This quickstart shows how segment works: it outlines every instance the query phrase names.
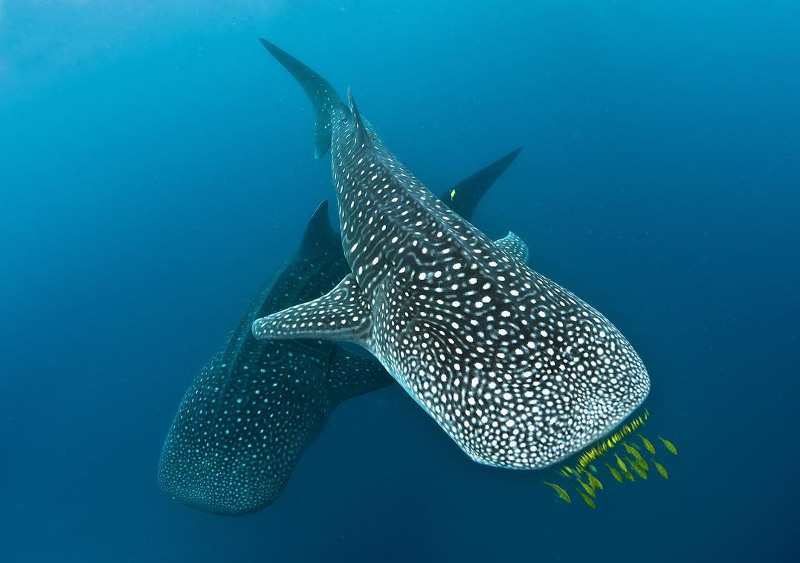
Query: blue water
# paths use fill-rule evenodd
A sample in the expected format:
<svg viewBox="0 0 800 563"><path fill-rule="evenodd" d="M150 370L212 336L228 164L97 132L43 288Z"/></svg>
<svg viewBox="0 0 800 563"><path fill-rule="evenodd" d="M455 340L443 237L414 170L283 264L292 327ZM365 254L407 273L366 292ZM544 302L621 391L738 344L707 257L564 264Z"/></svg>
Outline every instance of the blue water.
<svg viewBox="0 0 800 563"><path fill-rule="evenodd" d="M800 4L795 1L559 1L387 0L191 2L187 0L37 2L0 0L0 562L97 561L791 561L797 558L800 367ZM313 162L313 111L297 86L256 41L262 34L316 68L341 90L351 85L362 109L403 162L431 187L444 188L519 145L524 152L479 207L475 222L496 238L511 228L530 244L532 267L574 291L610 317L642 355L651 373L650 424L680 447L679 457L664 459L672 478L609 488L594 512L577 502L565 505L539 483L540 474L494 470L471 463L405 393L395 386L341 405L275 505L248 517L224 518L192 511L160 494L154 479L160 447L183 392L207 357L216 350L262 282L292 254L318 201L331 197L328 160Z"/></svg>

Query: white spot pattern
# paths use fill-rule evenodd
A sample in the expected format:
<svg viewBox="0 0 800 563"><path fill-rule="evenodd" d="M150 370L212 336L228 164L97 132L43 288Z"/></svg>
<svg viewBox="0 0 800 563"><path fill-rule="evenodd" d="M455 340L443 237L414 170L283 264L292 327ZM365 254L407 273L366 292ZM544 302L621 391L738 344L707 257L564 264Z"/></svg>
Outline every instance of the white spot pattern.
<svg viewBox="0 0 800 563"><path fill-rule="evenodd" d="M260 338L318 337L347 338L368 348L409 393L473 460L490 465L513 468L544 468L576 452L610 431L641 403L649 392L649 377L641 360L618 330L597 311L565 289L527 267L518 259L519 251L493 243L478 230L445 207L389 151L368 123L362 121L351 99L351 110L338 106L331 109L331 145L333 177L338 199L343 249L352 274L347 281L348 298L355 307L358 330L324 330L339 305L325 298L271 315L254 326ZM303 317L304 327L290 326Z"/></svg>
<svg viewBox="0 0 800 563"><path fill-rule="evenodd" d="M186 393L164 444L158 470L159 484L166 493L187 505L203 511L229 515L251 512L267 506L282 492L303 452L323 427L335 405L344 398L377 389L393 381L373 358L358 357L331 343L319 341L257 341L250 332L254 318L324 294L349 270L339 248L339 237L330 228L325 207L324 211L324 232L308 233L299 252L274 278L265 284L223 346L199 373Z"/></svg>

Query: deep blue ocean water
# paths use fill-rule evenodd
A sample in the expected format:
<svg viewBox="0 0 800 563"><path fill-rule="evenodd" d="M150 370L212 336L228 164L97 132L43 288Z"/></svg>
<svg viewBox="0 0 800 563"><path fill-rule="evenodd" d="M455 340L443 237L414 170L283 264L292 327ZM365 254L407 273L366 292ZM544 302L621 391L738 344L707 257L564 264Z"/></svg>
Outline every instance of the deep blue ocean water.
<svg viewBox="0 0 800 563"><path fill-rule="evenodd" d="M456 1L384 0L188 2L0 0L0 562L67 561L794 561L798 560L800 329L800 4L794 1ZM431 187L444 188L519 145L524 151L481 204L474 221L495 238L512 229L530 244L532 267L578 294L609 317L637 348L651 372L650 425L680 447L679 457L665 459L672 478L613 488L595 510L557 500L534 472L509 472L475 465L397 386L344 403L303 458L284 494L269 508L247 517L227 518L191 511L160 493L155 478L160 448L183 392L207 358L218 348L261 283L295 251L306 222L320 200L333 197L328 159L313 161L313 111L301 91L256 41L265 35L321 72L341 91L351 85L362 110L403 162Z"/></svg>

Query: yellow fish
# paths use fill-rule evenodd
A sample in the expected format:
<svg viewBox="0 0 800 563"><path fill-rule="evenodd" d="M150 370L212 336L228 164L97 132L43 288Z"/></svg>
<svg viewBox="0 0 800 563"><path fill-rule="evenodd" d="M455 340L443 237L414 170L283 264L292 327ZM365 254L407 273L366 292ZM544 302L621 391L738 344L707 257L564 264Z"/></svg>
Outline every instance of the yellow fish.
<svg viewBox="0 0 800 563"><path fill-rule="evenodd" d="M627 470L623 471L623 475L630 481L633 482L634 480L634 476L631 472L626 469Z"/></svg>
<svg viewBox="0 0 800 563"><path fill-rule="evenodd" d="M655 467L658 473L665 479L669 479L669 475L667 471L662 464L658 463L658 462L651 458L651 460Z"/></svg>
<svg viewBox="0 0 800 563"><path fill-rule="evenodd" d="M623 479L619 472L608 464L606 464L607 468L608 468L612 475L619 483L623 483Z"/></svg>
<svg viewBox="0 0 800 563"><path fill-rule="evenodd" d="M542 480L542 483L552 488L561 499L568 503L571 503L571 499L567 492L561 487L559 485Z"/></svg>
<svg viewBox="0 0 800 563"><path fill-rule="evenodd" d="M647 463L638 451L633 447L632 447L626 443L624 445L628 453L631 454L635 461L640 467L646 471L648 471L649 467Z"/></svg>
<svg viewBox="0 0 800 563"><path fill-rule="evenodd" d="M631 467L636 474L641 478L647 480L647 474L643 468L639 466L639 464L629 458L626 457Z"/></svg>
<svg viewBox="0 0 800 563"><path fill-rule="evenodd" d="M451 201L455 198L456 192L456 190L454 189L452 189L450 195Z"/></svg>
<svg viewBox="0 0 800 563"><path fill-rule="evenodd" d="M595 509L596 505L594 501L582 491L578 490L579 493L590 508Z"/></svg>
<svg viewBox="0 0 800 563"><path fill-rule="evenodd" d="M618 465L621 470L625 473L628 471L626 466L625 464L619 456L620 455L615 454L615 457Z"/></svg>
<svg viewBox="0 0 800 563"><path fill-rule="evenodd" d="M651 455L655 455L655 448L651 442L646 438L645 437L640 435L640 437L646 449Z"/></svg>
<svg viewBox="0 0 800 563"><path fill-rule="evenodd" d="M674 455L678 455L678 453L677 449L674 444L670 441L664 438L659 435L659 439L661 440L665 447L670 453Z"/></svg>
<svg viewBox="0 0 800 563"><path fill-rule="evenodd" d="M577 481L582 487L586 492L588 494L592 497L596 496L594 489L578 478L577 477Z"/></svg>
<svg viewBox="0 0 800 563"><path fill-rule="evenodd" d="M634 450L639 451L639 446L636 444L632 442L631 443L625 442L622 444L627 448L625 449L630 448Z"/></svg>
<svg viewBox="0 0 800 563"><path fill-rule="evenodd" d="M591 473L587 473L589 484L592 488L593 489L598 489L603 490L603 486L599 479L598 479L593 475Z"/></svg>

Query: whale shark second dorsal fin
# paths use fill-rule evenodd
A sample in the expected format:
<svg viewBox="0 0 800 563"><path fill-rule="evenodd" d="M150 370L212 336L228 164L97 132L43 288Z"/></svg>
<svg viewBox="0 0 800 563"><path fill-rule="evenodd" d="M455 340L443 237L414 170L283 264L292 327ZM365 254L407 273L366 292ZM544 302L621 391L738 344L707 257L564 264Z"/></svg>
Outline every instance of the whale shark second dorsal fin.
<svg viewBox="0 0 800 563"><path fill-rule="evenodd" d="M348 96L349 108L354 121L355 137L356 142L359 143L362 148L367 148L372 147L373 143L368 131L357 107L350 88L348 88Z"/></svg>
<svg viewBox="0 0 800 563"><path fill-rule="evenodd" d="M320 158L329 151L331 143L331 117L334 109L340 108L347 112L346 107L333 87L327 80L298 60L275 45L261 37L260 42L275 58L275 59L291 73L303 89L311 101L316 112L315 149L316 158Z"/></svg>
<svg viewBox="0 0 800 563"><path fill-rule="evenodd" d="M493 242L510 256L516 259L523 264L527 262L529 254L528 248L526 244L522 239L512 232L510 232L504 237Z"/></svg>

